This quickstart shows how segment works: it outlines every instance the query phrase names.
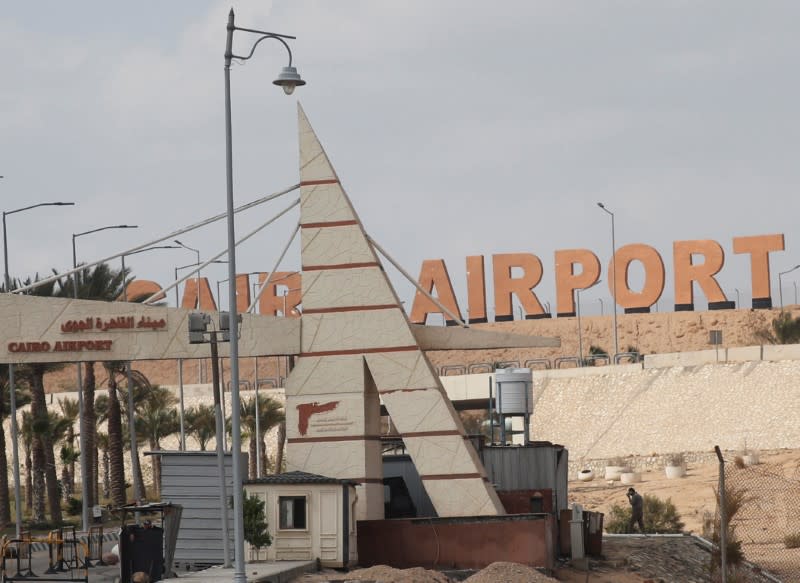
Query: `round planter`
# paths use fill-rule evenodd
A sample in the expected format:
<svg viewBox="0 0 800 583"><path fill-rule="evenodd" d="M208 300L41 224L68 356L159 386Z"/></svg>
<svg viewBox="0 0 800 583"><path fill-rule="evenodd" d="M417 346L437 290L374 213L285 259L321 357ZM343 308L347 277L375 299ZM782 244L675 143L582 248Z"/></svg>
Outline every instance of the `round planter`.
<svg viewBox="0 0 800 583"><path fill-rule="evenodd" d="M754 453L742 455L742 459L745 466L759 465L759 459L758 454Z"/></svg>
<svg viewBox="0 0 800 583"><path fill-rule="evenodd" d="M577 477L579 481L586 482L591 481L595 478L594 473L591 469L585 469L587 470L582 470L578 472Z"/></svg>
<svg viewBox="0 0 800 583"><path fill-rule="evenodd" d="M674 479L683 477L685 474L685 469L681 466L665 466L665 471L667 479Z"/></svg>
<svg viewBox="0 0 800 583"><path fill-rule="evenodd" d="M622 466L605 466L604 479L608 481L619 481L622 473L629 468Z"/></svg>
<svg viewBox="0 0 800 583"><path fill-rule="evenodd" d="M640 482L641 480L641 474L638 472L623 472L620 476L620 480L622 484L627 485Z"/></svg>

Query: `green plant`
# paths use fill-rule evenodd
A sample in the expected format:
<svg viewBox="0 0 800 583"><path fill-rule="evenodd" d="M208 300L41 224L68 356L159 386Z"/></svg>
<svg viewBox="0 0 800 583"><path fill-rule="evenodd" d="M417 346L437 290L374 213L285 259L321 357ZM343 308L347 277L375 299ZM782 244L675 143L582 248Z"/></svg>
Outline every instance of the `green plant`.
<svg viewBox="0 0 800 583"><path fill-rule="evenodd" d="M755 335L757 339L770 344L791 344L800 342L800 317L793 318L790 312L786 311L781 311L779 315L772 321L771 328L773 329L766 328L756 331Z"/></svg>
<svg viewBox="0 0 800 583"><path fill-rule="evenodd" d="M742 542L738 539L735 526L731 524L736 514L753 499L743 489L726 484L724 491L725 495L726 537L726 554L727 564L735 570L736 566L744 560L744 555L741 548ZM718 510L713 520L711 540L715 545L711 559L711 571L713 575L720 567L721 563L720 540L721 522ZM720 498L718 488L713 488L714 493L719 505Z"/></svg>
<svg viewBox="0 0 800 583"><path fill-rule="evenodd" d="M70 497L67 501L67 505L66 510L67 514L71 516L77 516L81 514L82 510L82 500L74 497Z"/></svg>
<svg viewBox="0 0 800 583"><path fill-rule="evenodd" d="M643 516L646 533L677 534L683 531L684 525L676 508L670 499L662 500L655 496L644 494ZM614 534L622 534L627 532L632 513L630 506L615 505L611 507L606 527L606 532Z"/></svg>
<svg viewBox="0 0 800 583"><path fill-rule="evenodd" d="M243 510L244 528L244 538L250 545L258 549L270 545L272 541L267 529L268 525L266 521L265 506L265 502L254 495L247 496L245 492Z"/></svg>
<svg viewBox="0 0 800 583"><path fill-rule="evenodd" d="M800 532L794 532L796 533L789 534L784 537L784 544L787 549L791 549L800 548Z"/></svg>

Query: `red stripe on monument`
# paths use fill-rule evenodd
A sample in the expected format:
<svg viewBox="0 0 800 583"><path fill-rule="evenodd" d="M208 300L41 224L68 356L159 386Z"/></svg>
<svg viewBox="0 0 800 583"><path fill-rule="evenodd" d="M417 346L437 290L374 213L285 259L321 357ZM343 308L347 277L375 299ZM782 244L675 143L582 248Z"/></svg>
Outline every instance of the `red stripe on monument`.
<svg viewBox="0 0 800 583"><path fill-rule="evenodd" d="M301 181L299 186L310 186L328 184L334 184L339 183L339 180L335 178L331 179L323 179L315 180Z"/></svg>
<svg viewBox="0 0 800 583"><path fill-rule="evenodd" d="M438 480L461 479L482 479L483 477L478 473L466 473L464 474L451 474L429 475L424 475L420 476L420 480Z"/></svg>
<svg viewBox="0 0 800 583"><path fill-rule="evenodd" d="M415 345L412 346L387 347L379 348L366 348L343 350L322 351L314 352L305 352L299 353L301 357L327 356L348 355L390 352L415 351L420 349Z"/></svg>
<svg viewBox="0 0 800 583"><path fill-rule="evenodd" d="M358 225L358 221L350 219L352 220L331 221L327 222L319 222L301 223L300 226L302 228L321 228L332 227L347 226Z"/></svg>
<svg viewBox="0 0 800 583"><path fill-rule="evenodd" d="M320 437L298 438L289 438L287 443L315 443L330 442L353 441L378 441L382 438L379 436L362 435L358 436L330 436Z"/></svg>
<svg viewBox="0 0 800 583"><path fill-rule="evenodd" d="M343 307L307 309L303 310L303 314L333 313L348 312L367 311L399 308L398 304L385 304L383 305L353 306Z"/></svg>
<svg viewBox="0 0 800 583"><path fill-rule="evenodd" d="M350 269L368 267L382 267L380 263L376 262L364 262L360 263L352 263L340 264L320 265L304 266L300 269L303 271L338 270L339 269Z"/></svg>

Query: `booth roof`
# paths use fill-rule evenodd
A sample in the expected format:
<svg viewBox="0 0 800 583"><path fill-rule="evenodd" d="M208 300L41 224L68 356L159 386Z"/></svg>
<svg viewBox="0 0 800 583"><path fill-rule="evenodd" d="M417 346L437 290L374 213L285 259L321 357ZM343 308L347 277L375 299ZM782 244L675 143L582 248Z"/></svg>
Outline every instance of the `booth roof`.
<svg viewBox="0 0 800 583"><path fill-rule="evenodd" d="M279 474L268 475L257 479L245 480L243 484L355 484L352 480L335 478L299 471L292 471Z"/></svg>

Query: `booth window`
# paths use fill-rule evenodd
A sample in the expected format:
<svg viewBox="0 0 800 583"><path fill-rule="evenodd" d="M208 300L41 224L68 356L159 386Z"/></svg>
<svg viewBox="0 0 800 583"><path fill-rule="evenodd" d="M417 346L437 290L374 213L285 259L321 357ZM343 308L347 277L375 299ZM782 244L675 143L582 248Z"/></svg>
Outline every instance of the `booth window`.
<svg viewBox="0 0 800 583"><path fill-rule="evenodd" d="M306 513L307 500L305 496L279 496L279 528L283 530L292 529L307 529L307 511Z"/></svg>

